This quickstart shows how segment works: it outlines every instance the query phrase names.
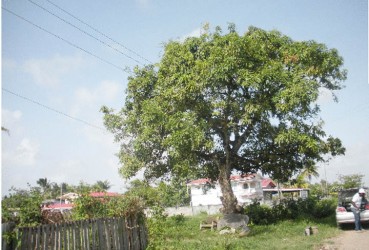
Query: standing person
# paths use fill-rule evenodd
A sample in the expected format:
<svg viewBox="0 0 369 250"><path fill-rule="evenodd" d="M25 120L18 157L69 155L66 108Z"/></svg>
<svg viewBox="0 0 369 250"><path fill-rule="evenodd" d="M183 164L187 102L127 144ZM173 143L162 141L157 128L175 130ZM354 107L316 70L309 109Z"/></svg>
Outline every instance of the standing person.
<svg viewBox="0 0 369 250"><path fill-rule="evenodd" d="M363 230L360 219L360 209L363 201L367 201L365 199L365 190L362 188L360 188L358 192L353 197L351 203L351 210L354 214L355 222L355 231L359 232Z"/></svg>

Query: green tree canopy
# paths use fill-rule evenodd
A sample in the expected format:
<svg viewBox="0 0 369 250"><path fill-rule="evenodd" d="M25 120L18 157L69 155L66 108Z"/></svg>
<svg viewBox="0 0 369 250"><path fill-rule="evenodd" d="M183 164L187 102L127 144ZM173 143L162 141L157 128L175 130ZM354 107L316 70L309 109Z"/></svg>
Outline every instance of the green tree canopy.
<svg viewBox="0 0 369 250"><path fill-rule="evenodd" d="M338 90L342 87L341 83L346 77L346 71L342 69L343 60L335 49L329 49L323 44L312 41L295 41L277 31L265 31L251 26L243 36L236 33L234 25L230 25L228 34L223 34L218 26L213 34L205 27L202 36L188 38L184 41L171 41L166 44L163 57L158 64L135 69L134 73L129 79L126 102L123 108L118 112L102 106L106 126L121 144L121 149L118 155L122 163L121 174L128 178L133 176L142 168L147 179L168 176L186 177L191 176L211 178L219 181L223 196L224 212L229 213L234 212L237 201L231 189L230 178L231 172L248 173L259 171L281 181L285 181L304 167L306 162L322 161L324 154L343 154L344 150L339 139L326 135L322 127L323 123L318 116L320 110L316 101L319 95L319 89Z"/></svg>
<svg viewBox="0 0 369 250"><path fill-rule="evenodd" d="M352 188L358 188L362 187L363 183L363 180L362 182L364 175L362 174L354 174L350 175L339 175L338 179L341 186L341 188L345 189Z"/></svg>
<svg viewBox="0 0 369 250"><path fill-rule="evenodd" d="M165 207L184 206L190 204L190 197L187 188L186 181L182 179L172 178L171 182L160 181L156 183L152 184L145 180L138 180L138 179L130 181L130 186L125 194L131 197L137 197L141 198L146 208L150 208L152 210L164 210Z"/></svg>
<svg viewBox="0 0 369 250"><path fill-rule="evenodd" d="M111 187L111 185L109 181L108 180L102 181L101 180L97 181L92 187L92 190L97 191L108 191Z"/></svg>
<svg viewBox="0 0 369 250"><path fill-rule="evenodd" d="M19 226L33 226L37 225L41 223L41 213L40 206L43 198L40 192L39 188L31 187L28 183L28 189L20 189L13 187L9 191L9 195L2 198L2 219L3 223L10 222L15 222ZM13 215L17 211L17 216Z"/></svg>
<svg viewBox="0 0 369 250"><path fill-rule="evenodd" d="M36 183L41 187L44 192L48 189L50 188L51 184L47 179L48 178L39 178Z"/></svg>

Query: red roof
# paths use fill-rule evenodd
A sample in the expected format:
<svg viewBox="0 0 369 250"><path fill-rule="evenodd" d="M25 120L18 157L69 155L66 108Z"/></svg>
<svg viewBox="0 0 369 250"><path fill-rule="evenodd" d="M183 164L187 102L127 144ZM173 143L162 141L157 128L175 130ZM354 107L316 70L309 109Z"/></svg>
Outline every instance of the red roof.
<svg viewBox="0 0 369 250"><path fill-rule="evenodd" d="M96 197L100 198L107 197L113 197L120 196L120 194L112 192L91 192L90 195L92 197Z"/></svg>
<svg viewBox="0 0 369 250"><path fill-rule="evenodd" d="M61 203L63 204L57 203L53 203L55 204L50 204L45 206L45 207L42 208L45 209L72 209L74 205L75 204L69 204Z"/></svg>
<svg viewBox="0 0 369 250"><path fill-rule="evenodd" d="M254 174L249 174L245 175L235 175L230 177L231 180L251 180L255 178L257 176Z"/></svg>
<svg viewBox="0 0 369 250"><path fill-rule="evenodd" d="M251 180L255 178L257 176L254 174L250 174L246 175L234 175L230 177L230 180ZM212 181L208 178L204 178L200 179L194 180L188 183L188 185L199 185L209 183Z"/></svg>
<svg viewBox="0 0 369 250"><path fill-rule="evenodd" d="M203 184L210 183L210 179L206 178L204 178L200 179L194 180L188 183L188 185L199 185Z"/></svg>
<svg viewBox="0 0 369 250"><path fill-rule="evenodd" d="M277 186L276 185L273 181L273 180L269 178L266 178L262 180L262 188L266 188L268 187L272 188Z"/></svg>

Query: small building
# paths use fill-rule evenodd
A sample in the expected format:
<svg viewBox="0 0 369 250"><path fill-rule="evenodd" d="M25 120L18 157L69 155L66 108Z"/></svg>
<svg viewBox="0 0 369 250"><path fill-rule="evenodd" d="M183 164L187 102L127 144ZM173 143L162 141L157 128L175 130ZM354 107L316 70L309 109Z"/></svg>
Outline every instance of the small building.
<svg viewBox="0 0 369 250"><path fill-rule="evenodd" d="M50 204L46 205L41 208L42 211L48 210L55 211L59 211L63 213L63 212L72 210L74 206L74 204L66 203L53 203L55 204Z"/></svg>
<svg viewBox="0 0 369 250"><path fill-rule="evenodd" d="M232 189L237 199L239 204L242 205L246 203L250 203L254 200L262 200L263 196L263 192L261 183L262 177L258 174L251 174L247 175L240 175L230 176ZM212 205L221 205L222 203L220 198L222 194L219 183L217 182L212 183L208 178L190 181L187 185L191 191L191 206Z"/></svg>
<svg viewBox="0 0 369 250"><path fill-rule="evenodd" d="M80 196L76 193L70 192L71 193L67 193L62 195L56 198L63 201L65 202L63 203L69 204L73 203L75 199L76 199Z"/></svg>
<svg viewBox="0 0 369 250"><path fill-rule="evenodd" d="M285 198L298 199L298 198L305 199L308 197L310 189L302 188L265 188L267 189L263 189L264 197L264 201L268 202L279 198L279 195L281 198Z"/></svg>

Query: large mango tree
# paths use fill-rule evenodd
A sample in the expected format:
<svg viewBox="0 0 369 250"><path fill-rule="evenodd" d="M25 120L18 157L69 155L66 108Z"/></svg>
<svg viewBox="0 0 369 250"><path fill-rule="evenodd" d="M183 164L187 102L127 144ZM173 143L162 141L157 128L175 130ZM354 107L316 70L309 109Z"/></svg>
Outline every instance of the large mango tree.
<svg viewBox="0 0 369 250"><path fill-rule="evenodd" d="M159 63L140 68L136 67L129 80L124 107L119 112L106 107L102 107L106 127L114 134L121 147L118 155L122 165L120 172L126 179L143 170L146 179L178 176L182 178L206 177L219 182L223 196L222 200L225 213L232 213L236 211L237 200L231 188L230 175L234 172L242 174L260 172L280 181L286 180L307 166L322 161L332 155L343 154L344 150L339 139L326 134L323 129L323 122L319 115L320 110L317 101L321 89L326 89L332 92L341 89L347 73L343 68L343 60L335 49L329 49L323 44L312 41L295 41L277 31L266 31L251 26L243 36L237 33L234 25L230 25L225 35L218 26L213 33L205 26L201 37L190 37L183 41L170 41L164 45L164 53Z"/></svg>

